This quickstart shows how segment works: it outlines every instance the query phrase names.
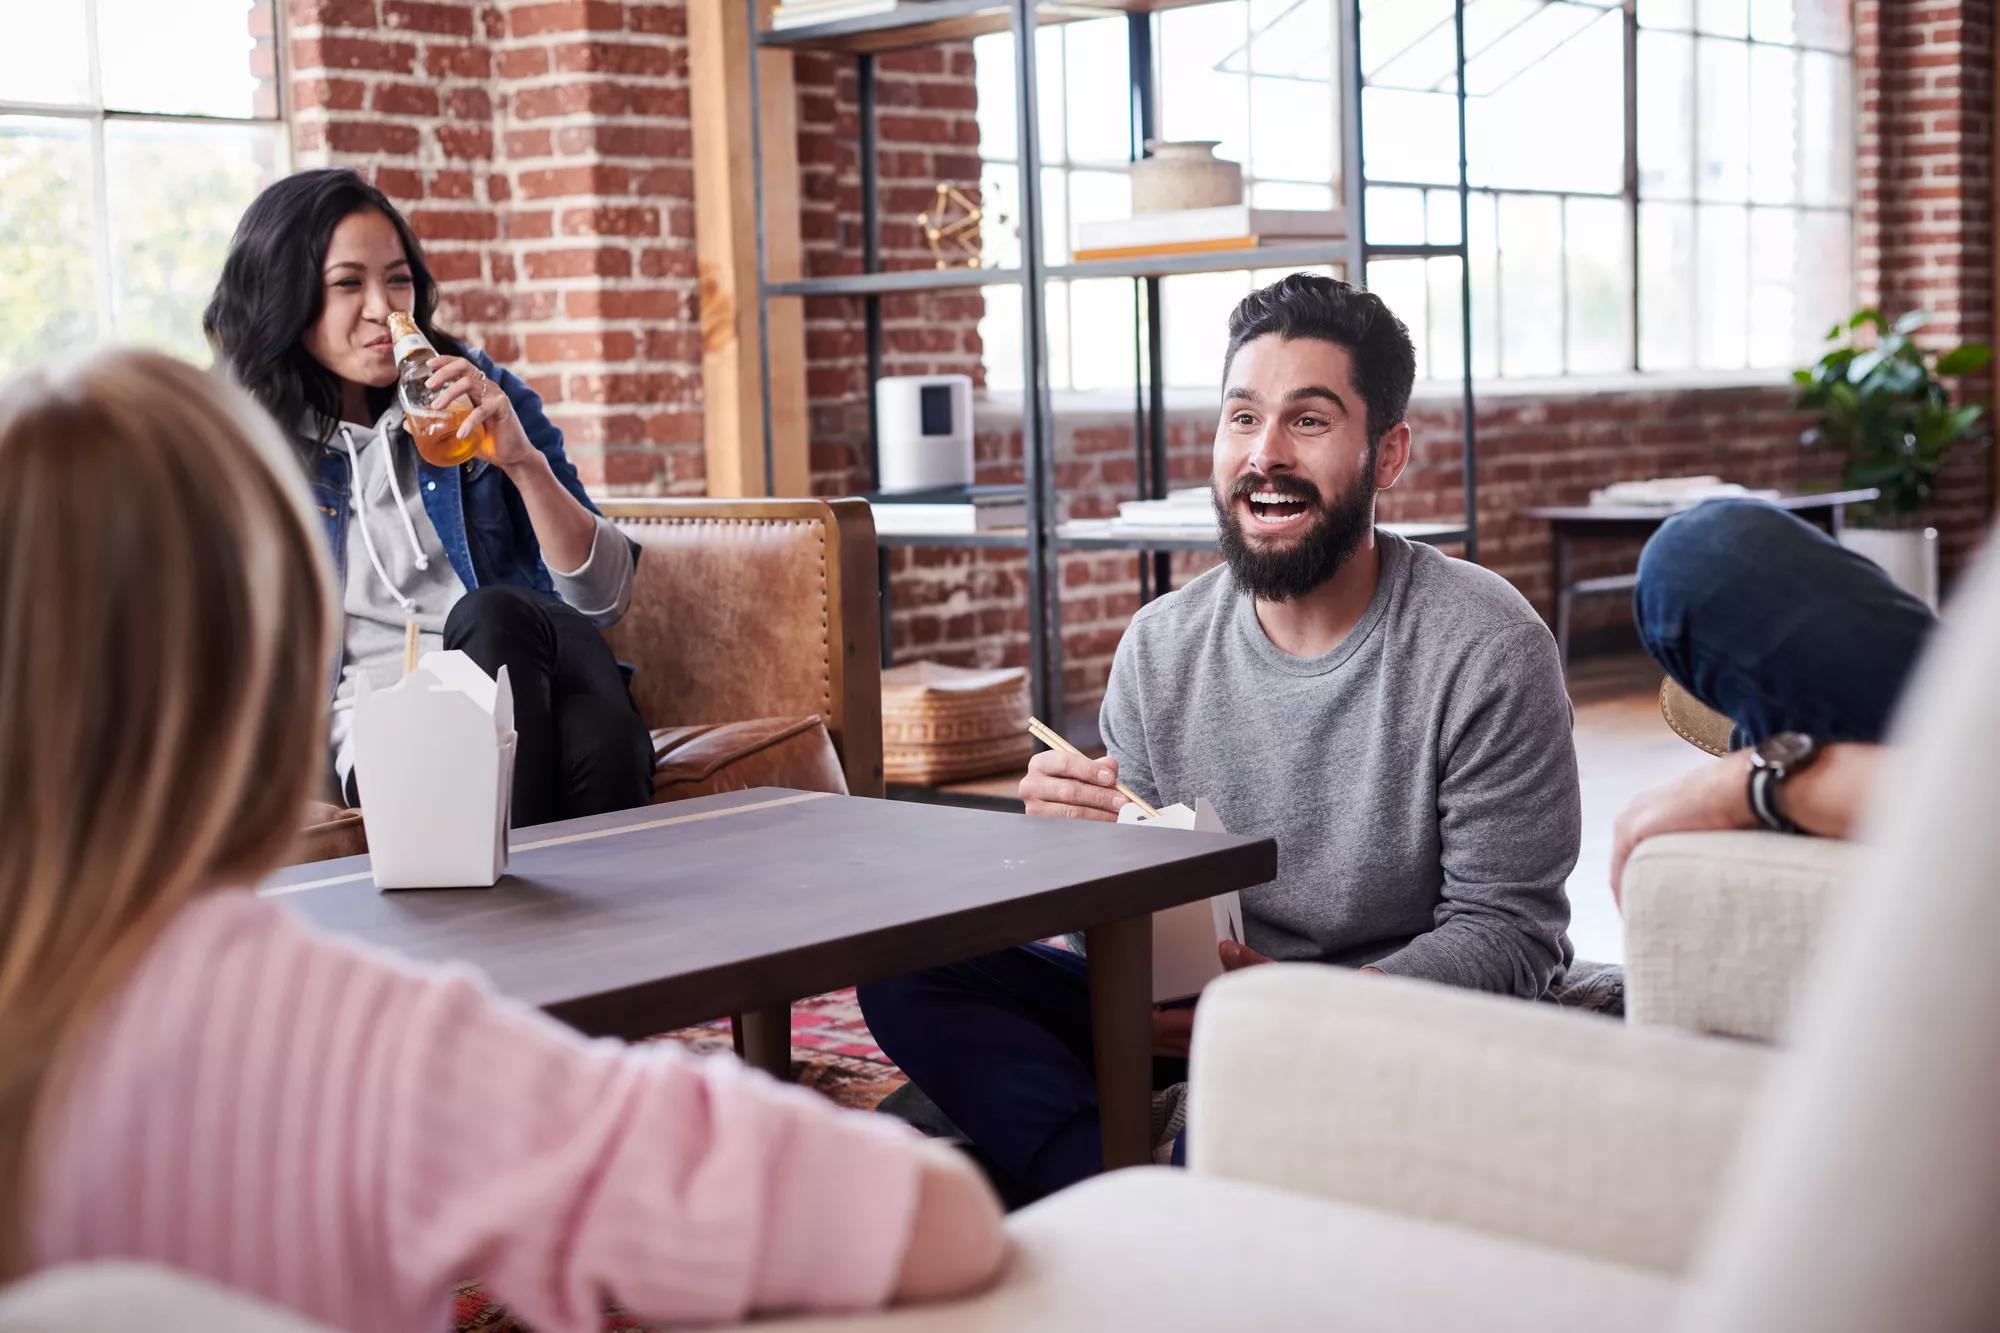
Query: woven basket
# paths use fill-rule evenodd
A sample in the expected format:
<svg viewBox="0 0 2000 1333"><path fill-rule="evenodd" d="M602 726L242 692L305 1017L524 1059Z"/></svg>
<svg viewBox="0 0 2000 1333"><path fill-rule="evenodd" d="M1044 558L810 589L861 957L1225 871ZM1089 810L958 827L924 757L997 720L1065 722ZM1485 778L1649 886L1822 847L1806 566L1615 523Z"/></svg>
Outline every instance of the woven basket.
<svg viewBox="0 0 2000 1333"><path fill-rule="evenodd" d="M920 661L883 672L884 770L888 781L930 785L1024 769L1035 745L1026 730L1029 708L1028 680L1024 669L973 670Z"/></svg>

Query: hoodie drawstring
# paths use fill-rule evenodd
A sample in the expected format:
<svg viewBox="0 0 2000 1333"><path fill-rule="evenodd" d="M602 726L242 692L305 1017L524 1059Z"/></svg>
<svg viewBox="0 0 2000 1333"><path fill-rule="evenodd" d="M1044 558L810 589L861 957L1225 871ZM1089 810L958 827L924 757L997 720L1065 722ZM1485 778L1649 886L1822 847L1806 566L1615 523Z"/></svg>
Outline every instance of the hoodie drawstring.
<svg viewBox="0 0 2000 1333"><path fill-rule="evenodd" d="M343 424L339 431L350 460L350 474L354 479L354 512L356 525L360 530L366 552L374 572L405 614L413 613L417 605L391 579L377 552L365 515L365 505L361 500L360 469L357 451L348 428ZM388 444L385 438L383 452L391 490L419 570L428 569L428 559L422 551L402 498Z"/></svg>

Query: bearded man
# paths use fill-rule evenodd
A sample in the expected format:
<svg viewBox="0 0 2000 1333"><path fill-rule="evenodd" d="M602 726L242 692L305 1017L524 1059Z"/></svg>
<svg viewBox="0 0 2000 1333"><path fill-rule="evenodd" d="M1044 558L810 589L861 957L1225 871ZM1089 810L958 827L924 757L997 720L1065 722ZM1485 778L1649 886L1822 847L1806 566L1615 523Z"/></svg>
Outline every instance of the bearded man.
<svg viewBox="0 0 2000 1333"><path fill-rule="evenodd" d="M1029 814L1113 820L1124 803L1118 779L1153 805L1208 798L1229 830L1276 839L1278 878L1241 895L1247 945L1221 944L1224 966L1304 960L1526 997L1544 998L1571 962L1565 884L1579 850L1580 802L1570 706L1552 636L1524 598L1496 574L1374 527L1375 494L1396 483L1410 459L1414 350L1406 329L1378 297L1329 278L1298 274L1249 295L1231 315L1211 482L1225 564L1141 609L1118 647L1101 713L1104 759L1042 752L1019 787ZM882 1047L968 1138L1011 1198L1035 1198L1098 1171L1101 1159L1084 959L1064 949L1033 945L861 988L862 1010ZM1155 1012L1155 1055L1184 1057L1193 1010L1184 1006ZM1178 1159L1181 1098L1156 1097L1157 1157Z"/></svg>

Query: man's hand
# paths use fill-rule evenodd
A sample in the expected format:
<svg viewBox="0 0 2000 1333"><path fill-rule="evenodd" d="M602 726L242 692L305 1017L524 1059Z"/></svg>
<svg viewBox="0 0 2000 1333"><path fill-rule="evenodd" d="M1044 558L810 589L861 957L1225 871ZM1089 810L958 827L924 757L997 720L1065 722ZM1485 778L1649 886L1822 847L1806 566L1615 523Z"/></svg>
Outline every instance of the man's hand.
<svg viewBox="0 0 2000 1333"><path fill-rule="evenodd" d="M1093 759L1046 749L1033 757L1017 791L1029 815L1115 821L1120 810L1128 803L1115 788L1118 764L1112 757Z"/></svg>
<svg viewBox="0 0 2000 1333"><path fill-rule="evenodd" d="M1761 827L1748 802L1749 753L1739 752L1722 757L1675 781L1639 795L1615 820L1610 882L1615 901L1622 905L1622 879L1626 861L1640 842L1665 833L1750 829Z"/></svg>
<svg viewBox="0 0 2000 1333"><path fill-rule="evenodd" d="M1270 963L1274 960L1253 950L1246 946L1233 940L1221 940L1218 945L1218 953L1222 966L1228 971L1235 971L1252 966Z"/></svg>

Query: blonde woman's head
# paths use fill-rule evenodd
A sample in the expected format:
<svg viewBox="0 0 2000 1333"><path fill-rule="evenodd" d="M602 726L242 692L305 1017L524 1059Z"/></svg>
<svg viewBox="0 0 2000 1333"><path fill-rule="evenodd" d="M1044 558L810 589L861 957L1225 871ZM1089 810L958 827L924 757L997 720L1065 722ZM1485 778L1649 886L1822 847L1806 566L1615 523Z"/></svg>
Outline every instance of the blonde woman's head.
<svg viewBox="0 0 2000 1333"><path fill-rule="evenodd" d="M268 417L245 394L212 375L160 354L117 349L55 371L30 374L0 389L0 1201L0 1271L17 1266L28 1131L43 1087L79 1020L114 985L176 908L209 889L251 883L278 860L295 831L323 748L323 711L334 637L330 581L296 463Z"/></svg>

